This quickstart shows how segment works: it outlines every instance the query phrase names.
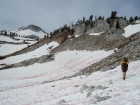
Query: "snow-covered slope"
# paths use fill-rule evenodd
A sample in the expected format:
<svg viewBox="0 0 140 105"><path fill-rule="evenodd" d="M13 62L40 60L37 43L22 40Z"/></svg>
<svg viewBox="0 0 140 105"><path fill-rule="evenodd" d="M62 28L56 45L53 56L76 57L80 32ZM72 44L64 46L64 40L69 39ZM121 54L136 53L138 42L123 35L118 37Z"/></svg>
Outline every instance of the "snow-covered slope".
<svg viewBox="0 0 140 105"><path fill-rule="evenodd" d="M37 32L36 32L29 29L26 30L17 31L19 30L13 31L14 32L18 34L19 35L26 36L31 35L35 35L41 38L45 37L43 36L47 34L41 31Z"/></svg>
<svg viewBox="0 0 140 105"><path fill-rule="evenodd" d="M93 52L81 51L69 51L63 52L56 54L55 59L56 60L47 63L41 64L37 64L31 65L27 67L23 67L10 69L8 69L7 73L4 69L3 73L4 72L7 74L3 74L6 76L2 76L1 74L1 78L6 79L16 79L37 77L43 77L44 74L45 80L51 81L49 80L56 80L61 78L65 76L69 76L72 75L77 72L87 67L93 63L94 63L104 58L113 53L112 49L111 51L105 52L107 51L97 51ZM16 63L21 61L26 58L27 53L26 55L20 55L16 57L7 59L6 60L2 60L0 63ZM8 76L10 72L12 74L16 73L17 74L19 71L19 74L17 75L15 75ZM36 51L32 52L31 51L29 55L34 55ZM44 46L40 49L45 49L42 53L43 54L46 49L45 46ZM18 61L12 61L12 59L16 59ZM34 56L30 56L30 58L34 58ZM38 53L36 53L36 55L41 55ZM99 54L102 56L97 56ZM29 57L28 55L27 57ZM21 69L21 73L20 71ZM10 78L11 77L13 78Z"/></svg>
<svg viewBox="0 0 140 105"><path fill-rule="evenodd" d="M7 44L1 44L0 47L0 56L2 56L7 55L20 50L28 46L24 44L23 45L19 45ZM0 60L0 62L1 62L1 61Z"/></svg>
<svg viewBox="0 0 140 105"><path fill-rule="evenodd" d="M52 47L52 49L58 46L59 44L56 42L52 42L48 44L46 44L33 51L23 54L15 56L9 57L3 60L0 60L0 64L4 64L3 63L7 64L11 64L20 62L24 60L31 59L31 58L40 57L40 56L49 54L49 51L52 50L48 48L51 47ZM18 49L17 46L12 47L14 48L11 47L11 49L15 50L13 49L16 48ZM5 51L2 53L7 53ZM22 49L21 45L20 46ZM9 50L8 48L7 50ZM7 52L8 54L8 51Z"/></svg>
<svg viewBox="0 0 140 105"><path fill-rule="evenodd" d="M35 35L39 37L40 38L44 38L44 35L48 34L47 33L39 27L34 25L28 25L30 26L18 28L18 29L14 31L10 31L16 33L19 35L26 36L31 35Z"/></svg>
<svg viewBox="0 0 140 105"><path fill-rule="evenodd" d="M102 59L110 53L102 51L95 52L77 51L68 51L66 52L61 52L56 55L56 59L52 62L47 63L43 64L35 64L28 67L23 67L11 69L0 71L0 91L1 89L0 96L0 104L2 105L6 104L15 105L27 105L25 104L34 105L57 105L60 100L64 99L68 105L94 105L96 102L96 105L139 105L140 99L139 100L140 94L140 83L139 85L140 79L140 61L131 62L129 65L129 69L127 73L126 81L122 80L122 75L121 71L120 66L116 67L115 69L104 72L100 72L100 71L93 73L87 77L83 76L74 77L69 79L59 80L60 77L71 75L81 68L81 69L91 63L97 62L98 60ZM89 87L94 86L93 91L89 88L82 89L83 85L87 85ZM100 97L106 97L106 96L110 97L103 102ZM47 82L53 80L57 80L50 83ZM103 56L96 56L100 53ZM88 98L87 95L90 91L90 95ZM68 56L68 59L65 57Z"/></svg>
<svg viewBox="0 0 140 105"><path fill-rule="evenodd" d="M0 41L12 42L16 42L14 43L19 42L23 42L23 40L15 40L7 36L1 35L0 36Z"/></svg>
<svg viewBox="0 0 140 105"><path fill-rule="evenodd" d="M136 24L132 25L128 25L128 26L124 28L125 32L123 35L126 37L128 37L133 34L139 32L140 32L140 24Z"/></svg>
<svg viewBox="0 0 140 105"><path fill-rule="evenodd" d="M8 36L0 35L0 41L3 41L3 44L0 44L0 56L7 55L20 50L28 46L29 45L33 44L37 42L36 40L32 40L27 38L16 37L14 38L19 39L17 40L13 39ZM29 43L30 44L24 44L23 41L25 41ZM6 43L4 43L5 40Z"/></svg>

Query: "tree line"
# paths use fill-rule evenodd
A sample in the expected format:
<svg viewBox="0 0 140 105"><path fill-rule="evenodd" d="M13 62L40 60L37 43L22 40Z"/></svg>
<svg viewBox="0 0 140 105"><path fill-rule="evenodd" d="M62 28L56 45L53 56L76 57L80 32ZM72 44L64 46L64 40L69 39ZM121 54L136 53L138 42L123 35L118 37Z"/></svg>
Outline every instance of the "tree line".
<svg viewBox="0 0 140 105"><path fill-rule="evenodd" d="M75 26L85 23L85 26L88 26L93 27L94 26L94 22L95 21L98 20L105 20L104 16L101 16L101 15L97 17L96 15L95 17L92 15L91 14L87 20L86 21L86 17L81 18L83 19L78 19L78 20L75 24L72 22L71 21L70 26L67 26L67 24L62 26L63 27L61 27L57 29L52 32L50 32L50 35L53 36L62 32L66 31L71 30L72 27ZM111 24L110 21L111 20L118 18L117 16L117 12L116 11L112 11L110 17L109 16L106 20L108 24ZM140 15L139 17L137 16L133 17L131 16L128 21L127 19L126 16L122 17L123 18L129 22L127 23L131 23L139 19L140 19ZM120 28L119 21L117 20L116 24L116 28ZM93 22L93 17L94 19L94 21Z"/></svg>

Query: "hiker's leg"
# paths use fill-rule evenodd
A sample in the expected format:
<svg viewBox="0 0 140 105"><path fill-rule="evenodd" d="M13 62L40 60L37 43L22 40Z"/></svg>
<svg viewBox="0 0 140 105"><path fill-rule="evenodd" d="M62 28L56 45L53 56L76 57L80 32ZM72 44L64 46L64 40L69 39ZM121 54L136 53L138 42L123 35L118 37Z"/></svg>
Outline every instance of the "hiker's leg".
<svg viewBox="0 0 140 105"><path fill-rule="evenodd" d="M123 72L123 77L126 77L126 72Z"/></svg>
<svg viewBox="0 0 140 105"><path fill-rule="evenodd" d="M124 80L126 76L126 72L123 72L123 78Z"/></svg>

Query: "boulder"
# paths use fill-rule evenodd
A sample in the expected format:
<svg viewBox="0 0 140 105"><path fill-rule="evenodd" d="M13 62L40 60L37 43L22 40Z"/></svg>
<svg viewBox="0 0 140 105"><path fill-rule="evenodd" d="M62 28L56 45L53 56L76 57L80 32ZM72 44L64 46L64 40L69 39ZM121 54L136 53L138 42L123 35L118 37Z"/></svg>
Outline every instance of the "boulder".
<svg viewBox="0 0 140 105"><path fill-rule="evenodd" d="M81 91L82 91L88 88L88 86L84 84L80 90Z"/></svg>
<svg viewBox="0 0 140 105"><path fill-rule="evenodd" d="M64 103L65 103L67 102L63 99L59 101L58 104L60 105Z"/></svg>
<svg viewBox="0 0 140 105"><path fill-rule="evenodd" d="M105 66L101 68L100 71L103 72L104 72L111 69L111 67L109 66Z"/></svg>
<svg viewBox="0 0 140 105"><path fill-rule="evenodd" d="M87 97L91 97L89 96L93 93L89 92L88 92Z"/></svg>

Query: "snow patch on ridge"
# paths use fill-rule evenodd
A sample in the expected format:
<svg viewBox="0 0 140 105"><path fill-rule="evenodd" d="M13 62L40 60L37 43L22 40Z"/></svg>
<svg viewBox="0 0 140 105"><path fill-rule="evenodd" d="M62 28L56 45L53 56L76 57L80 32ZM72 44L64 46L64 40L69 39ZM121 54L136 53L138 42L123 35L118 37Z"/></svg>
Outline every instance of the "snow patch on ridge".
<svg viewBox="0 0 140 105"><path fill-rule="evenodd" d="M103 33L104 32L99 32L101 33L91 33L88 35L99 35Z"/></svg>
<svg viewBox="0 0 140 105"><path fill-rule="evenodd" d="M45 35L47 34L41 31L36 32L29 29L25 29L27 30L22 30L18 31L20 30L12 31L10 32L14 32L18 34L23 36L34 35L38 36L40 38L44 38L44 34Z"/></svg>
<svg viewBox="0 0 140 105"><path fill-rule="evenodd" d="M128 37L132 35L132 34L136 34L134 33L140 32L140 24L136 24L132 25L128 25L128 26L124 28L125 32L123 35L126 37Z"/></svg>

